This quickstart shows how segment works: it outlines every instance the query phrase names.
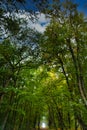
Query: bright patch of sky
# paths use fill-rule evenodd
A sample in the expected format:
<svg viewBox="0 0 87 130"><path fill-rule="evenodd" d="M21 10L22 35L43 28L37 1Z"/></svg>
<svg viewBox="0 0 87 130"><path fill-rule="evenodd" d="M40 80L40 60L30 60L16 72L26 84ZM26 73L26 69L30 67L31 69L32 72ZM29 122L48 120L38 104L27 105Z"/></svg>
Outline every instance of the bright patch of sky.
<svg viewBox="0 0 87 130"><path fill-rule="evenodd" d="M43 122L41 127L44 128L46 128L46 124Z"/></svg>
<svg viewBox="0 0 87 130"><path fill-rule="evenodd" d="M47 19L43 13L40 14L39 12L38 16L38 20L34 23L31 22L31 26L37 30L38 31L42 33L45 31L47 25L49 24L50 20L48 17Z"/></svg>
<svg viewBox="0 0 87 130"><path fill-rule="evenodd" d="M41 128L47 128L47 120L45 116L42 117L41 126L40 124Z"/></svg>

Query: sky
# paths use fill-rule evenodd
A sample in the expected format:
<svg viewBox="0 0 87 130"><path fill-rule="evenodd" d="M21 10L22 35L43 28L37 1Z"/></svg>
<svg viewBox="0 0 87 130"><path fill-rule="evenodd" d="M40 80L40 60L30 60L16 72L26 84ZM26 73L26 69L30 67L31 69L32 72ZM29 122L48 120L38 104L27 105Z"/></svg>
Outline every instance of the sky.
<svg viewBox="0 0 87 130"><path fill-rule="evenodd" d="M39 18L37 22L36 23L32 23L30 20L29 23L31 27L36 29L37 30L42 33L44 32L46 27L49 23L50 20L45 18L45 16L42 12L41 15L39 12L38 14L38 18ZM81 13L82 11L87 17L87 0L72 0L75 1L78 5L78 9ZM25 5L21 7L24 8L24 6L26 10L31 9L35 11L37 11L33 2L31 1L33 0L26 0L26 4L23 4ZM53 1L51 0L50 0L48 1ZM19 4L19 6L20 6L20 5Z"/></svg>
<svg viewBox="0 0 87 130"><path fill-rule="evenodd" d="M34 28L38 31L42 33L45 31L46 27L50 22L50 19L46 18L44 14L42 13L38 13L38 17L37 15L38 19L35 23L32 23L32 21L29 21L30 27L33 28Z"/></svg>
<svg viewBox="0 0 87 130"><path fill-rule="evenodd" d="M45 18L45 15L42 13L40 13L38 12L38 21L34 23L30 20L29 21L29 27L34 28L38 31L42 33L44 32L48 24L50 23L50 19ZM87 0L72 0L75 1L77 4L78 2L78 9L81 13L82 11L87 17ZM25 9L23 10L27 9L26 10L30 9L36 11L39 11L35 9L35 6L33 2L31 1L33 0L26 0L26 4L22 5L18 4L20 10L21 9ZM27 17L25 16L26 14L26 13L21 16L19 17ZM51 1L53 0L48 0ZM41 0L43 1L45 0Z"/></svg>
<svg viewBox="0 0 87 130"><path fill-rule="evenodd" d="M87 0L72 0L76 2L75 3L79 4L78 5L78 10L81 11L86 15L87 15ZM31 8L31 9L35 10L35 6L33 2L31 1L33 0L24 0L26 1L25 4L25 8L27 9ZM53 0L48 0L51 1Z"/></svg>
<svg viewBox="0 0 87 130"><path fill-rule="evenodd" d="M78 10L82 12L87 16L87 0L76 0L76 1L78 4Z"/></svg>

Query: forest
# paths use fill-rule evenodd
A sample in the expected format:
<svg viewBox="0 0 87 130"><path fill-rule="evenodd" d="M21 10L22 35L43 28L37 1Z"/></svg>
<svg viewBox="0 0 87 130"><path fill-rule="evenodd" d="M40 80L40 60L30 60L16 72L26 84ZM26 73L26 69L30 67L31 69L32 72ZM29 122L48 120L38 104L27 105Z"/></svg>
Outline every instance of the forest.
<svg viewBox="0 0 87 130"><path fill-rule="evenodd" d="M82 12L78 10L78 4L72 0L52 0L50 3L50 0L32 0L35 6L33 10L30 6L26 11L25 5L26 0L0 0L0 130L63 130L87 130L87 19L86 15ZM45 15L45 17L49 19L49 22L46 27L45 31L42 33L35 29L36 28L31 28L31 24L29 24L29 21L34 22L39 21L37 16L38 12ZM22 5L25 9L19 9L18 5Z"/></svg>

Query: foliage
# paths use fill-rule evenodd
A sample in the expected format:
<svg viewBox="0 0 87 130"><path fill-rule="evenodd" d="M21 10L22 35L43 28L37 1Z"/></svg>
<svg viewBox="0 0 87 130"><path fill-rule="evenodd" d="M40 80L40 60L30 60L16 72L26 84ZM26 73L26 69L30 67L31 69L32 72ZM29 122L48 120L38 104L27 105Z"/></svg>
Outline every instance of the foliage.
<svg viewBox="0 0 87 130"><path fill-rule="evenodd" d="M0 33L1 38L0 43L0 130L25 130L40 129L42 120L44 116L45 116L49 129L53 129L57 130L59 128L62 130L69 130L73 129L77 130L79 128L85 130L87 129L87 93L86 95L87 87L87 83L86 79L87 69L86 63L87 55L87 24L86 20L82 14L77 11L77 5L70 0L63 1L59 1L53 0L53 4L49 5L49 1L44 1L43 3L39 0L39 4L37 0L34 1L37 7L43 12L51 18L51 20L44 33L45 34L41 34L35 30L31 29L28 23L29 21L25 18L18 17L20 13L15 12L9 13L5 13L3 7L0 11L1 19L0 23L1 28ZM9 6L13 7L13 1L9 0L8 2ZM48 9L44 10L45 6ZM23 2L18 0L17 2ZM0 2L3 3L4 1Z"/></svg>

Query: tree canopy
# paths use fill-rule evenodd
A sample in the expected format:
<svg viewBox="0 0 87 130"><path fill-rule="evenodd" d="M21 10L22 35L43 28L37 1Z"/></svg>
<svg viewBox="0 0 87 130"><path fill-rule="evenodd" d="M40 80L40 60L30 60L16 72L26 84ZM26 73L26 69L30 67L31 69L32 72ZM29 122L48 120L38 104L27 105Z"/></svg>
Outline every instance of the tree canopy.
<svg viewBox="0 0 87 130"><path fill-rule="evenodd" d="M22 12L18 10L10 12L7 7L16 9L15 5L19 3L24 4L25 0L12 0L4 1L0 1L0 3L4 6L0 6L0 66L0 130L38 130L42 127L43 120L47 125L47 129L52 130L87 130L87 79L86 81L87 75L87 18L81 13L77 9L77 3L72 2L72 0L58 1L60 0L53 0L51 4L46 0L42 2L41 0L34 0L35 4L40 11L50 18L50 23L48 24L43 34L30 27L29 20L25 17L20 17ZM28 14L30 18L35 18L30 10Z"/></svg>

